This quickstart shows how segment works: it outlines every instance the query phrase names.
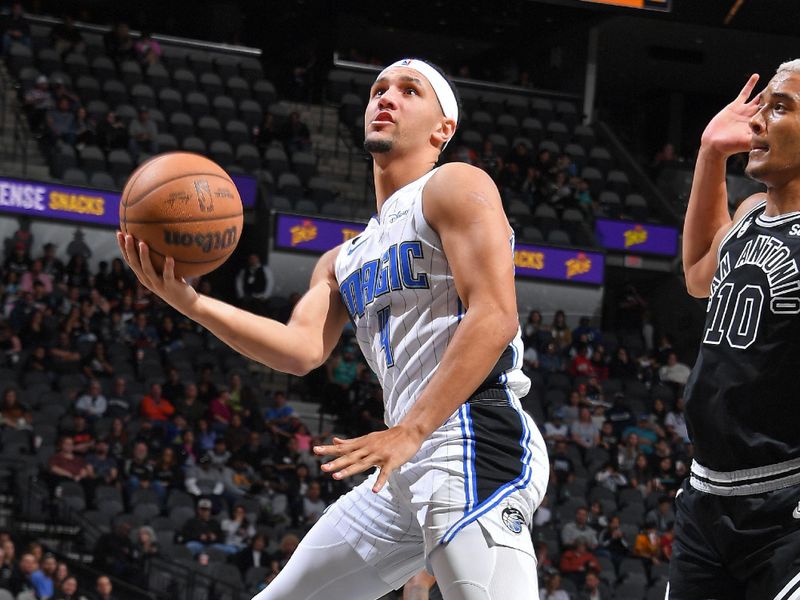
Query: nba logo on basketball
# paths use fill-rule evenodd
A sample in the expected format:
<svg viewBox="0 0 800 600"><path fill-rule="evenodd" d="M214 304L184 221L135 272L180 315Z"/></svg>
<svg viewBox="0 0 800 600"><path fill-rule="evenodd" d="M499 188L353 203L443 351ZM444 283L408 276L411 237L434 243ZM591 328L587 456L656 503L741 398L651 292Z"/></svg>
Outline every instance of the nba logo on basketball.
<svg viewBox="0 0 800 600"><path fill-rule="evenodd" d="M195 180L194 185L197 195L200 210L204 212L210 212L214 210L213 203L213 199L209 185L206 180Z"/></svg>

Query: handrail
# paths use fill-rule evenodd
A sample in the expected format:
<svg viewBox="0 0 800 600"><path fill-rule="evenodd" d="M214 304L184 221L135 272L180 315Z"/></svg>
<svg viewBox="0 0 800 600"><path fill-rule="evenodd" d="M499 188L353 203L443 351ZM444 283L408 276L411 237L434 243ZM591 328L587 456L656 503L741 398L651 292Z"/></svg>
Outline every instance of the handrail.
<svg viewBox="0 0 800 600"><path fill-rule="evenodd" d="M256 57L260 57L262 53L261 49L257 48L206 41L153 33L152 38L157 41L177 46L230 53ZM29 22L49 25L62 24L63 20L55 17L25 13L25 17ZM85 22L75 21L75 25L78 29L94 33L108 33L112 28L107 25L99 25ZM141 36L141 31L129 30L132 36L137 37Z"/></svg>
<svg viewBox="0 0 800 600"><path fill-rule="evenodd" d="M510 93L535 97L543 97L570 100L581 100L581 95L577 93L559 92L561 91L532 88L527 88L514 85L460 77L449 77L454 83L476 89L485 89L490 91ZM342 59L338 56L338 52L334 52L333 66L350 70L368 73L379 73L382 67Z"/></svg>

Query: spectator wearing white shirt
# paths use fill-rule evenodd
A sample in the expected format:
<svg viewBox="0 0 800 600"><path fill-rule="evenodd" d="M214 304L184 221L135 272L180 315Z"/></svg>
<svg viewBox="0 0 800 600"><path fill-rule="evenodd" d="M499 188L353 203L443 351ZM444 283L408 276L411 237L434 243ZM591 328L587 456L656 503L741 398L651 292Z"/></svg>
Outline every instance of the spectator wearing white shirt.
<svg viewBox="0 0 800 600"><path fill-rule="evenodd" d="M685 385L691 372L691 368L682 363L678 362L677 354L674 352L669 352L667 356L667 363L659 369L659 377L662 382L677 384L681 386Z"/></svg>
<svg viewBox="0 0 800 600"><path fill-rule="evenodd" d="M266 302L272 295L274 280L271 270L267 266L262 264L260 258L256 253L248 256L248 264L239 271L236 278L236 294L243 308L260 314L265 312Z"/></svg>
<svg viewBox="0 0 800 600"><path fill-rule="evenodd" d="M77 412L85 416L90 420L101 418L105 413L107 409L107 398L102 394L100 382L97 380L91 380L87 393L79 397L75 406Z"/></svg>
<svg viewBox="0 0 800 600"><path fill-rule="evenodd" d="M314 523L320 518L327 507L327 505L321 497L321 487L318 481L312 481L303 500L303 514L306 526Z"/></svg>
<svg viewBox="0 0 800 600"><path fill-rule="evenodd" d="M684 410L684 399L681 397L677 397L673 410L668 413L665 419L665 426L670 433L679 438L685 443L690 443Z"/></svg>

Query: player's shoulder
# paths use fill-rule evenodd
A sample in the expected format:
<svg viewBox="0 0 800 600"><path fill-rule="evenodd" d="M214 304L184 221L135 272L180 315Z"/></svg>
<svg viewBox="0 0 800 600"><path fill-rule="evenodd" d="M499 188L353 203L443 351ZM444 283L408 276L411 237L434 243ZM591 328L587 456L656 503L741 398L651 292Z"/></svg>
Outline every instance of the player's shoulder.
<svg viewBox="0 0 800 600"><path fill-rule="evenodd" d="M764 192L760 192L750 196L741 202L735 211L732 221L734 226L749 213L766 202L767 198L767 194Z"/></svg>
<svg viewBox="0 0 800 600"><path fill-rule="evenodd" d="M439 167L429 181L426 190L432 186L441 187L445 189L449 188L451 193L455 189L463 188L468 189L473 188L480 189L485 187L497 191L495 183L485 171L479 168L464 162L450 162Z"/></svg>
<svg viewBox="0 0 800 600"><path fill-rule="evenodd" d="M502 211L502 204L497 186L485 171L466 163L454 162L441 166L425 185L424 193L426 214L443 213L455 213L462 212L470 206L476 203L493 205Z"/></svg>

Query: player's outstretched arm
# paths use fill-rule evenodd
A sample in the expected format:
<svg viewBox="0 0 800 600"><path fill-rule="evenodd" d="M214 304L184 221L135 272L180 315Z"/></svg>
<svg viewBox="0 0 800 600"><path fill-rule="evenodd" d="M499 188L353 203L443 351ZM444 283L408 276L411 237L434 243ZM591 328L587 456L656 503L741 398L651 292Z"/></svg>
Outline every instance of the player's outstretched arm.
<svg viewBox="0 0 800 600"><path fill-rule="evenodd" d="M402 422L388 430L349 440L334 439L333 445L314 448L317 454L331 454L339 457L322 467L337 478L349 476L376 465L382 470L373 490L378 491L393 470L411 458L426 438L446 421L475 391L489 374L504 350L516 334L519 324L516 302L512 249L510 243L512 232L505 215L497 188L486 172L462 163L452 163L444 166L428 181L423 194L424 215L440 237L460 298L467 309L434 375Z"/></svg>
<svg viewBox="0 0 800 600"><path fill-rule="evenodd" d="M174 276L174 259L166 258L163 277L158 275L152 266L147 245L139 241L138 247L132 236L118 233L118 241L122 254L142 284L163 299L174 308L205 327L230 346L250 358L274 369L297 375L302 375L322 364L336 345L347 319L347 315L339 296L333 269L337 248L330 251L320 258L312 275L309 289L296 306L287 324L256 315L215 299L197 293L193 288Z"/></svg>
<svg viewBox="0 0 800 600"><path fill-rule="evenodd" d="M753 74L737 97L710 121L703 133L696 163L691 192L685 220L683 236L683 259L687 290L694 297L707 297L716 266L716 252L720 242L733 223L729 212L725 177L725 167L727 159L734 154L748 151L750 147L751 133L749 122L758 109L759 99L758 95L749 100L758 80L758 75ZM752 206L753 202L748 200L747 206Z"/></svg>

